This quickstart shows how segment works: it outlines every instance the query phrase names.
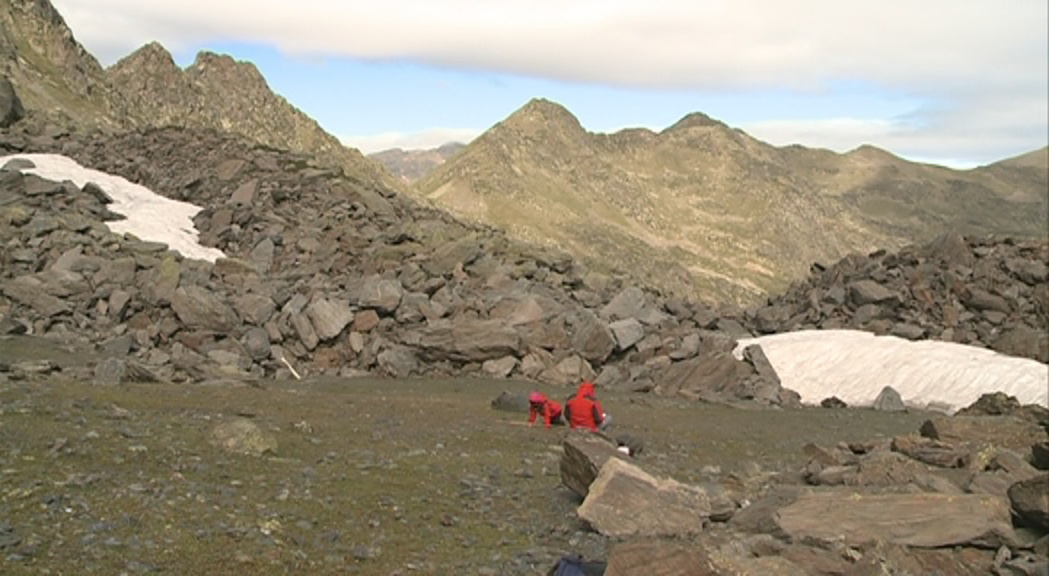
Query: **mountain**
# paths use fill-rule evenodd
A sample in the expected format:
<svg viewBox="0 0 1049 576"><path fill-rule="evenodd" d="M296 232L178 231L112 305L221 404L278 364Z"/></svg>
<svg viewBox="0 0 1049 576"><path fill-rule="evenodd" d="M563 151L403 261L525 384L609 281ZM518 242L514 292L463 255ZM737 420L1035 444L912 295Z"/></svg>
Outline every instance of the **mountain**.
<svg viewBox="0 0 1049 576"><path fill-rule="evenodd" d="M253 64L205 51L198 54L194 62L183 71L177 66L169 52L158 43L153 41L105 70L107 81L127 101L130 114L148 120L151 125L208 128L239 134L264 145L307 154L360 175L373 182L392 180L378 164L365 158L359 151L344 146L312 119L271 90L263 76Z"/></svg>
<svg viewBox="0 0 1049 576"><path fill-rule="evenodd" d="M589 133L569 111L554 102L538 99L526 104L413 186L413 192L459 215L506 229L515 237L559 247L597 268L617 268L674 294L751 304L785 288L808 271L811 263L833 261L851 253L897 248L951 231L967 234L1045 235L1049 201L1045 169L1039 169L1039 155L966 171L910 162L868 145L845 154L798 146L774 147L700 113L690 114L661 132L633 128L610 134Z"/></svg>
<svg viewBox="0 0 1049 576"><path fill-rule="evenodd" d="M433 149L415 150L406 150L399 148L385 150L367 155L368 157L382 164L393 174L406 183L411 183L430 173L437 167L451 158L467 145L453 141Z"/></svg>
<svg viewBox="0 0 1049 576"><path fill-rule="evenodd" d="M0 0L0 71L12 81L27 110L41 121L68 128L101 129L113 132L131 128L173 126L212 129L239 134L261 144L308 155L325 166L341 168L372 185L399 186L399 182L379 164L364 157L358 150L346 147L313 120L271 89L255 65L208 52L200 52L193 64L182 71L159 43L149 43L105 70L77 40L57 10L46 0Z"/></svg>
<svg viewBox="0 0 1049 576"><path fill-rule="evenodd" d="M47 0L0 0L0 74L10 79L27 109L58 125L91 128L113 129L135 124L134 119L128 118L122 98L106 81L104 70L95 58L76 40L60 14Z"/></svg>

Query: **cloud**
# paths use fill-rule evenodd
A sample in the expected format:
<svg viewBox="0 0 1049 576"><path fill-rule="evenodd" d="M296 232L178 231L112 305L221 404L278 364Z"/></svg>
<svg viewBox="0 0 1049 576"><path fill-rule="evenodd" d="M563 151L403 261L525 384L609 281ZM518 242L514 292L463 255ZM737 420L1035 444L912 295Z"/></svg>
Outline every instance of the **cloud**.
<svg viewBox="0 0 1049 576"><path fill-rule="evenodd" d="M739 126L753 136L776 145L800 144L844 152L865 144L871 144L912 160L931 162L958 168L966 168L995 161L1045 145L1049 112L1046 101L1037 98L1014 95L996 99L976 98L961 99L955 107L923 109L901 117L886 119L867 119L842 117L811 120L777 119L743 123Z"/></svg>
<svg viewBox="0 0 1049 576"><path fill-rule="evenodd" d="M344 145L354 147L367 154L395 148L400 148L406 150L432 149L451 142L468 143L481 133L480 129L456 128L433 128L415 133L389 132L372 135L348 136L340 138Z"/></svg>
<svg viewBox="0 0 1049 576"><path fill-rule="evenodd" d="M767 86L818 89L829 80L853 78L894 85L963 86L971 83L1045 86L1047 56L1046 23L1049 12L1045 0L1014 0L1006 5L992 0L869 1L811 0L790 3L773 0L655 0L648 2L621 0L442 0L387 0L383 2L343 0L181 0L177 2L143 2L139 0L55 0L81 40L90 48L105 46L110 54L122 43L126 52L154 38L171 48L216 41L251 41L275 44L285 51L376 59L411 59L445 66L495 70L567 80L650 87L713 88Z"/></svg>
<svg viewBox="0 0 1049 576"><path fill-rule="evenodd" d="M845 142L851 136L877 138L876 145L928 157L986 158L1046 145L1049 99L1049 4L1044 0L922 0L800 0L792 2L773 0L418 0L222 0L145 1L141 0L53 0L81 41L107 65L152 39L177 52L217 43L244 42L275 46L287 54L305 57L342 57L378 61L409 61L449 69L461 69L646 90L688 90L731 95L752 89L826 95L847 84L928 103L909 117L857 122L844 118L814 123L772 118L752 128L780 138L808 132L814 139L805 144Z"/></svg>

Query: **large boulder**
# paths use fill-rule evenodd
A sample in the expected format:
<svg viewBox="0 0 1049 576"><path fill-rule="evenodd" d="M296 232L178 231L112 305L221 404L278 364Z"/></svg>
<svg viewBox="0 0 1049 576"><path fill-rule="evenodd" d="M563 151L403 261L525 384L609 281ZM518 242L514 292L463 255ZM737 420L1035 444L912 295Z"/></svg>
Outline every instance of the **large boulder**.
<svg viewBox="0 0 1049 576"><path fill-rule="evenodd" d="M522 343L520 336L513 328L498 320L462 320L453 322L449 321L436 322L419 330L419 344L424 359L432 361L452 360L466 362L483 362L487 360L499 359L509 355L517 357L521 355Z"/></svg>
<svg viewBox="0 0 1049 576"><path fill-rule="evenodd" d="M610 458L622 458L622 453L617 450L617 444L601 434L597 434L585 431L573 431L566 436L562 443L563 451L560 461L559 468L561 480L564 485L581 497L586 497L589 492L589 487L596 478L604 465Z"/></svg>
<svg viewBox="0 0 1049 576"><path fill-rule="evenodd" d="M23 106L17 94L13 85L7 77L0 77L0 128L5 128L9 127L24 117L25 113Z"/></svg>
<svg viewBox="0 0 1049 576"><path fill-rule="evenodd" d="M1024 524L1049 533L1049 473L1036 476L1013 484L1008 490L1008 496L1012 509Z"/></svg>
<svg viewBox="0 0 1049 576"><path fill-rule="evenodd" d="M589 493L577 511L578 516L601 534L613 538L642 537L690 537L702 532L705 520L711 515L710 501L705 491L696 486L685 485L674 480L653 477L636 466L618 458L607 459L596 480L590 485Z"/></svg>
<svg viewBox="0 0 1049 576"><path fill-rule="evenodd" d="M904 494L868 494L847 490L834 490L826 492L805 494L776 513L776 523L791 541L835 542L842 538L849 546L874 541L881 541L922 548L939 548L951 546L970 546L995 549L1003 545L1016 545L1007 502L999 497L983 495L926 493Z"/></svg>

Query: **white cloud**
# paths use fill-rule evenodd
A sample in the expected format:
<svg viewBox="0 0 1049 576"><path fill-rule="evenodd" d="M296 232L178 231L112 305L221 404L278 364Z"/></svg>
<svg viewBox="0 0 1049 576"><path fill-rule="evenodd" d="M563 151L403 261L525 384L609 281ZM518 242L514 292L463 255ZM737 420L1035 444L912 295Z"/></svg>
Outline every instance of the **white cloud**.
<svg viewBox="0 0 1049 576"><path fill-rule="evenodd" d="M529 75L556 80L658 89L679 88L729 92L759 88L820 93L849 82L944 107L916 111L913 117L855 124L837 120L807 126L786 122L755 123L752 128L778 138L809 132L808 145L849 141L866 133L879 145L911 155L987 160L1044 145L1049 131L1049 4L1044 0L922 0L795 0L502 0L366 0L182 0L175 2L132 0L53 0L82 42L106 64L153 39L174 51L209 43L240 41L274 45L288 53L309 56L333 55L376 60L408 60L445 67Z"/></svg>
<svg viewBox="0 0 1049 576"><path fill-rule="evenodd" d="M1045 0L1014 0L1006 4L991 0L859 1L691 0L520 0L496 2L477 0L387 0L383 2L343 0L182 0L178 2L143 2L139 0L55 0L83 43L110 53L123 43L124 53L153 38L172 48L198 42L238 40L272 43L289 52L331 54L380 59L413 59L445 65L508 71L562 79L642 86L711 88L765 86L816 88L829 79L857 79L897 85L980 89L980 85L1045 86L1047 56L1046 23L1049 12Z"/></svg>
<svg viewBox="0 0 1049 576"><path fill-rule="evenodd" d="M415 133L389 132L371 135L347 136L340 138L344 145L354 147L366 154L397 148L408 150L420 150L436 148L444 144L455 142L467 144L483 131L478 129L433 128Z"/></svg>

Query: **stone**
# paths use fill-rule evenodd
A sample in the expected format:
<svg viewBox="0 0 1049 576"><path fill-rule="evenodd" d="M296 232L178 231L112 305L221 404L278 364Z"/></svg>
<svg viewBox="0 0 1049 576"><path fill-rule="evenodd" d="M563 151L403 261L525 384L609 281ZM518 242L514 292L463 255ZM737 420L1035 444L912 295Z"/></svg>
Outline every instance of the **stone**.
<svg viewBox="0 0 1049 576"><path fill-rule="evenodd" d="M7 77L0 77L0 128L8 128L20 120L25 116L25 111L13 85Z"/></svg>
<svg viewBox="0 0 1049 576"><path fill-rule="evenodd" d="M1011 416L957 416L949 417L943 416L930 419L924 422L920 430L922 436L950 443L958 443L962 442L990 444L999 447L1025 452L1033 445L1046 440L1046 431L1037 424Z"/></svg>
<svg viewBox="0 0 1049 576"><path fill-rule="evenodd" d="M875 494L855 492L850 490L836 490L828 492L805 494L776 513L776 521L780 529L793 541L809 540L829 543L843 539L847 545L858 545L875 540L921 548L939 548L958 545L992 548L1016 543L1007 503L1000 498L986 495L922 493L914 494Z"/></svg>
<svg viewBox="0 0 1049 576"><path fill-rule="evenodd" d="M560 460L559 467L561 482L568 488L581 497L586 497L589 492L589 488L609 458L623 458L622 453L618 451L616 443L603 435L582 431L572 431L564 439L562 443L563 452ZM527 412L527 398L525 408Z"/></svg>
<svg viewBox="0 0 1049 576"><path fill-rule="evenodd" d="M635 465L618 458L610 458L605 462L576 514L602 535L613 538L660 537L691 537L703 532L704 520L710 516L710 502L706 493L699 487L686 485L671 479L661 479L650 475Z"/></svg>
<svg viewBox="0 0 1049 576"><path fill-rule="evenodd" d="M629 318L612 322L609 327L613 334L616 344L616 350L621 351L627 350L642 339L645 335L644 328L640 322L633 318Z"/></svg>
<svg viewBox="0 0 1049 576"><path fill-rule="evenodd" d="M1049 533L1049 473L1045 473L1017 482L1008 488L1007 493L1011 508L1024 525L1044 531Z"/></svg>
<svg viewBox="0 0 1049 576"><path fill-rule="evenodd" d="M354 314L347 302L320 298L312 302L306 309L306 313L320 341L327 341L336 338L354 319Z"/></svg>
<svg viewBox="0 0 1049 576"><path fill-rule="evenodd" d="M599 364L605 361L616 347L616 339L611 329L595 315L588 311L583 311L576 322L571 340L571 348L591 363Z"/></svg>
<svg viewBox="0 0 1049 576"><path fill-rule="evenodd" d="M211 429L210 439L213 445L228 452L256 456L260 456L277 453L278 445L277 439L273 435L263 431L258 425L246 418L234 418L217 424Z"/></svg>
<svg viewBox="0 0 1049 576"><path fill-rule="evenodd" d="M872 406L874 410L889 412L903 412L908 409L899 394L895 389L890 386L885 386L876 398Z"/></svg>
<svg viewBox="0 0 1049 576"><path fill-rule="evenodd" d="M718 571L701 548L695 545L662 540L649 539L647 540L633 540L615 544L609 553L607 566L603 576L636 576L642 574L649 576L715 576L723 572Z"/></svg>

